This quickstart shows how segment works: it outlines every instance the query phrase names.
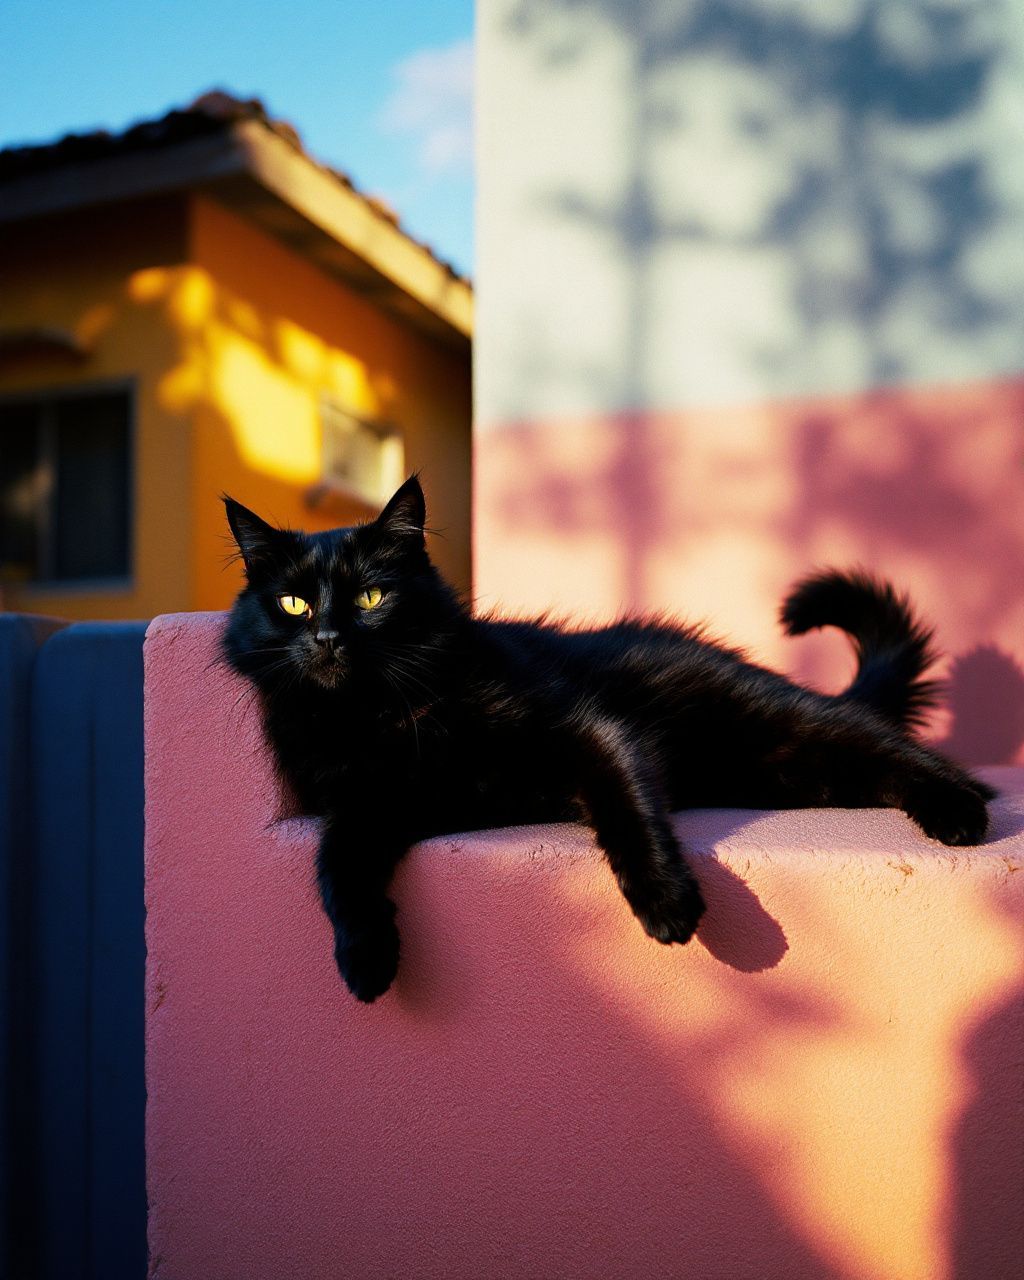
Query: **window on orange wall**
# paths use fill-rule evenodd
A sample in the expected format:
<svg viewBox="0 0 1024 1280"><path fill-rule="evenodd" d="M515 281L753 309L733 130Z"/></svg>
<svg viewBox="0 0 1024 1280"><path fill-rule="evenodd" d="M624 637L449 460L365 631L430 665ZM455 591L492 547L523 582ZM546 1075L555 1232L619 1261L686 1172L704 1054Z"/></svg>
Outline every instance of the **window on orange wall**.
<svg viewBox="0 0 1024 1280"><path fill-rule="evenodd" d="M0 401L0 578L49 585L125 581L131 574L130 514L132 396L127 388L66 392L47 392Z"/></svg>

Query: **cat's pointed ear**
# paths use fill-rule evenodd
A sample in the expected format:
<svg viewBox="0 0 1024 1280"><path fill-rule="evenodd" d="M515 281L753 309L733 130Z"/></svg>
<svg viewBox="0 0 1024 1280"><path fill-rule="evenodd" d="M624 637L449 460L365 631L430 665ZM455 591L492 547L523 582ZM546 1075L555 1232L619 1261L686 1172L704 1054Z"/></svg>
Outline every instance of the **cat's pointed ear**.
<svg viewBox="0 0 1024 1280"><path fill-rule="evenodd" d="M425 500L418 477L413 474L393 495L378 518L377 525L395 537L417 537L422 543L426 516Z"/></svg>
<svg viewBox="0 0 1024 1280"><path fill-rule="evenodd" d="M227 495L222 495L231 532L238 546L248 575L275 562L285 551L290 535L285 531L268 524L253 512Z"/></svg>

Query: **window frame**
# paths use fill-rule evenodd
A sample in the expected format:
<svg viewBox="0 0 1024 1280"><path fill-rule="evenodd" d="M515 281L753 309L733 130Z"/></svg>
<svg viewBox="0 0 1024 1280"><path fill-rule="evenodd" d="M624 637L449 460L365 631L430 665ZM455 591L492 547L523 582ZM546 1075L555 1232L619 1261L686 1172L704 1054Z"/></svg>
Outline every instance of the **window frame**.
<svg viewBox="0 0 1024 1280"><path fill-rule="evenodd" d="M56 478L56 406L59 401L106 394L123 394L127 402L126 463L127 568L125 573L91 578L72 578L44 577L16 580L18 593L27 596L59 593L122 592L132 590L136 581L135 494L137 450L138 388L136 379L123 377L53 385L0 393L0 408L23 405L39 409L43 454L50 465L50 475ZM40 503L37 515L39 544L43 551L39 560L48 566L52 563L54 522L52 521L52 489L45 503Z"/></svg>

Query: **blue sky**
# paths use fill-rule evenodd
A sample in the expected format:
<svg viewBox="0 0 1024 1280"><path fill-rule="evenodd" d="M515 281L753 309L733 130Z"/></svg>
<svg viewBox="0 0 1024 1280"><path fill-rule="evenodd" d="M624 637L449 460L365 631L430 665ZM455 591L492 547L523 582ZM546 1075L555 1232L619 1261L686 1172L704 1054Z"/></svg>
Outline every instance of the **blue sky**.
<svg viewBox="0 0 1024 1280"><path fill-rule="evenodd" d="M348 173L362 190L383 196L396 208L408 229L465 272L472 269L471 84L472 0L305 0L298 5L249 0L1 0L0 11L0 145L51 140L64 134L102 127L114 130L188 102L205 90L220 86L244 97L259 96L272 114L295 125L312 155Z"/></svg>

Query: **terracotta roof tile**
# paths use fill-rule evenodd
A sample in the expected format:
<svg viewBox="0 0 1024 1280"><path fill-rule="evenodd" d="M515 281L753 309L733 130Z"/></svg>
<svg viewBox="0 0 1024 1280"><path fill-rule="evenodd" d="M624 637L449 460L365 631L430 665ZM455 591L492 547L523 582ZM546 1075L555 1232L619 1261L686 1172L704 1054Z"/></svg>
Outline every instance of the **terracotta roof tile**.
<svg viewBox="0 0 1024 1280"><path fill-rule="evenodd" d="M55 142L0 149L0 183L20 179L67 165L87 163L125 154L160 149L214 134L238 122L255 121L285 141L298 153L364 200L377 216L394 226L423 249L456 279L464 279L451 264L438 256L430 246L410 235L402 226L398 215L383 199L361 192L347 174L317 161L305 151L299 133L289 122L273 119L259 99L241 99L223 90L212 90L200 96L186 108L172 110L161 117L140 122L119 133L100 130L83 134L69 134Z"/></svg>

